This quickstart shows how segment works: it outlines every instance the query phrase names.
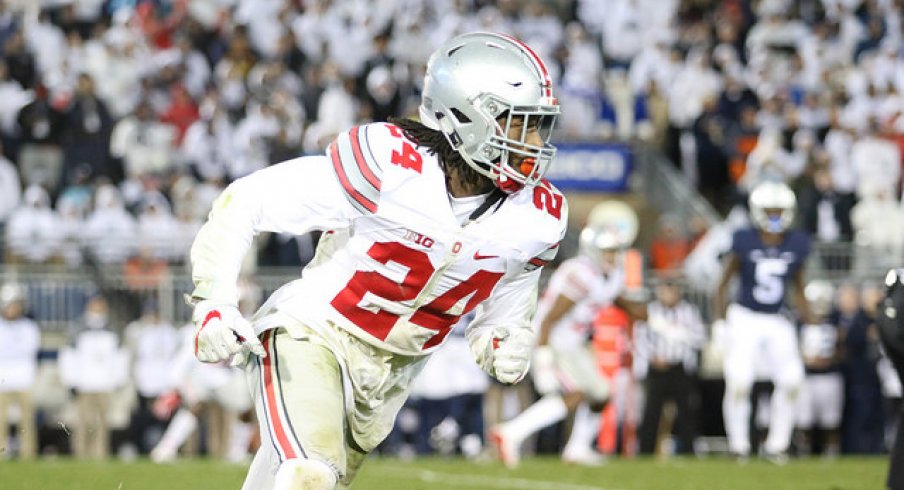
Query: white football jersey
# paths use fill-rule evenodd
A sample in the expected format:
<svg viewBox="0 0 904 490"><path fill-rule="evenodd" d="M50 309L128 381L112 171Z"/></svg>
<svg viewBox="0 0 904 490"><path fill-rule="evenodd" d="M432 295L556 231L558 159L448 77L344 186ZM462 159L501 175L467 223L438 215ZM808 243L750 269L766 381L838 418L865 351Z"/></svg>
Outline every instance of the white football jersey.
<svg viewBox="0 0 904 490"><path fill-rule="evenodd" d="M576 304L553 326L550 335L550 344L559 351L571 349L584 345L590 336L594 317L600 308L610 305L622 290L625 282L623 269L618 267L608 274L604 274L601 266L585 255L579 255L563 262L552 275L540 301L536 318L534 324L538 326L550 309L559 295L565 296Z"/></svg>
<svg viewBox="0 0 904 490"><path fill-rule="evenodd" d="M529 328L535 307L539 268L554 257L567 223L567 201L552 185L526 187L506 197L476 219L462 226L452 211L445 176L436 157L406 138L398 127L383 122L353 128L337 137L325 156L302 157L275 165L233 182L216 201L210 218L197 236L191 252L196 297L235 302L237 278L241 262L255 233L264 231L302 234L315 229L326 230L313 262L304 269L302 277L276 290L255 318L261 318L276 310L314 328L335 325L378 347L403 355L424 355L440 345L461 315L480 306L469 330L496 327ZM255 321L257 333L277 326Z"/></svg>
<svg viewBox="0 0 904 490"><path fill-rule="evenodd" d="M805 357L814 358L832 358L835 354L838 341L838 328L830 324L809 324L801 326L800 343L802 353Z"/></svg>

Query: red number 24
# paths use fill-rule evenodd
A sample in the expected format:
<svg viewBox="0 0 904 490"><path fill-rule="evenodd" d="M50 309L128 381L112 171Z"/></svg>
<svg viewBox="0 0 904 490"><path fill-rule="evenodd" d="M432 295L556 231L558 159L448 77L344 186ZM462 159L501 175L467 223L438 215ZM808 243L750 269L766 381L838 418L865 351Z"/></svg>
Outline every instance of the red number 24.
<svg viewBox="0 0 904 490"><path fill-rule="evenodd" d="M380 340L385 340L399 319L399 315L383 309L370 310L358 306L368 293L391 302L413 301L421 292L435 271L426 253L412 249L398 242L379 242L373 244L367 254L382 265L391 261L406 267L408 271L399 283L375 271L357 271L346 286L330 303L333 307L356 325ZM423 345L425 349L441 343L462 314L471 310L488 297L504 273L479 270L467 279L420 308L410 317L409 322L438 332ZM471 294L462 312L458 315L447 313L451 308Z"/></svg>

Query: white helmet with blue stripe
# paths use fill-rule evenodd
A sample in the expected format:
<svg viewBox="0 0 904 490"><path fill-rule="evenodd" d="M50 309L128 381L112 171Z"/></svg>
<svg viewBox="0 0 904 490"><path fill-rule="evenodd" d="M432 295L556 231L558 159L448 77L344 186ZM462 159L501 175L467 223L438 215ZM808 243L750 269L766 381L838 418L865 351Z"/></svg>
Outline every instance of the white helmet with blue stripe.
<svg viewBox="0 0 904 490"><path fill-rule="evenodd" d="M764 181L756 186L751 193L749 199L749 207L751 219L758 229L771 233L782 233L790 228L794 219L796 207L796 198L794 193L784 182Z"/></svg>

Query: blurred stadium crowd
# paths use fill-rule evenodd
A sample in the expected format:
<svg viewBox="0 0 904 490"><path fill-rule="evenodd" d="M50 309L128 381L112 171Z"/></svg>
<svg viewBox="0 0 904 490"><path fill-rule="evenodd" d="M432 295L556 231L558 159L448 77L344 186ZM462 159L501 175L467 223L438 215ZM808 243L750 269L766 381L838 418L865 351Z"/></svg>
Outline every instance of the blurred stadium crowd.
<svg viewBox="0 0 904 490"><path fill-rule="evenodd" d="M96 264L120 267L130 287L145 289L170 267L184 265L189 244L217 194L233 179L294 156L321 152L335 134L355 124L416 112L426 56L442 41L462 31L485 30L516 34L549 61L562 109L559 139L644 141L665 153L716 209L726 214L745 197L751 185L766 177L784 179L797 191L800 223L818 243L857 243L868 248L867 256L899 265L904 257L904 213L900 192L904 121L903 1L899 0L191 0L0 0L0 224L4 237L0 245L7 266ZM110 320L106 305L88 301L70 341L73 351L66 361L79 365L78 340L87 332L95 337L86 343L111 354L89 357L113 364L90 368L104 375L102 386L83 386L84 379L61 379L77 396L33 401L70 411L63 416L42 410L36 428L19 415L18 453L69 451L64 420L92 434L112 425L114 445L149 453L186 393L174 398L177 380L159 376L178 354L181 336L149 297L141 297L141 317ZM886 447L886 404L901 403L901 388L885 375L873 326L876 287L850 284L839 289L837 307L846 321L846 356L837 367L846 377L844 429L852 434L841 446L847 452L883 452ZM480 453L484 394L499 390L478 372L461 374L453 405L449 393L431 393L430 373L387 448L392 451ZM42 374L37 364L37 333L5 310L0 343L0 374L19 383L0 384L0 423L6 410L4 390L25 393L24 408L35 406L28 393ZM653 270L679 269L705 230L664 217L650 245L642 250ZM268 236L257 255L258 265L299 266L311 258L316 237ZM76 437L79 454L107 454L106 441L95 447ZM241 403L218 403L231 415L219 417L238 426ZM83 394L119 392L127 384L132 395L90 397ZM206 450L225 456L222 440ZM844 259L829 266L843 271L851 267ZM449 371L469 362L449 361ZM89 420L91 415L109 414L106 420ZM214 384L230 382L220 372ZM518 393L524 406L531 393ZM88 372L78 366L62 373ZM15 305L16 293L3 301Z"/></svg>

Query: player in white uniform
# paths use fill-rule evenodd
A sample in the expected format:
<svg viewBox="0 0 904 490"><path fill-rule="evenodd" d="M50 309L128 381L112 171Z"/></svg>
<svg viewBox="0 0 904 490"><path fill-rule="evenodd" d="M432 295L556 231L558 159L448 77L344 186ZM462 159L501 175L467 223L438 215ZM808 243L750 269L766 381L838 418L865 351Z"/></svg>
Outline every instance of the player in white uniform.
<svg viewBox="0 0 904 490"><path fill-rule="evenodd" d="M346 489L368 453L388 434L413 382L428 355L441 345L459 316L476 308L476 317L465 332L475 359L486 372L505 383L517 383L527 374L534 337L531 325L541 267L554 257L567 223L567 205L562 194L542 179L556 151L548 141L558 110L545 64L525 44L501 34L473 33L456 37L440 47L428 61L420 109L420 122L399 120L356 127L338 136L323 156L298 158L258 171L231 184L216 201L192 248L197 357L206 363L254 353L246 364L263 440L245 481L244 489ZM327 230L312 261L298 279L278 289L247 324L236 309L236 277L254 234L263 231L303 234L315 229Z"/></svg>
<svg viewBox="0 0 904 490"><path fill-rule="evenodd" d="M499 456L506 466L515 467L519 464L521 443L533 433L565 418L570 409L576 410L570 437L562 453L562 459L567 462L590 465L602 464L602 456L591 449L591 442L597 437L601 410L609 395L608 383L596 366L595 356L589 343L594 318L599 309L612 304L624 288L625 280L620 258L625 241L613 228L588 226L581 233L579 255L563 262L553 274L540 302L535 323L539 332L532 373L536 389L542 396L537 402L513 419L501 424L491 431L491 440L497 447Z"/></svg>

